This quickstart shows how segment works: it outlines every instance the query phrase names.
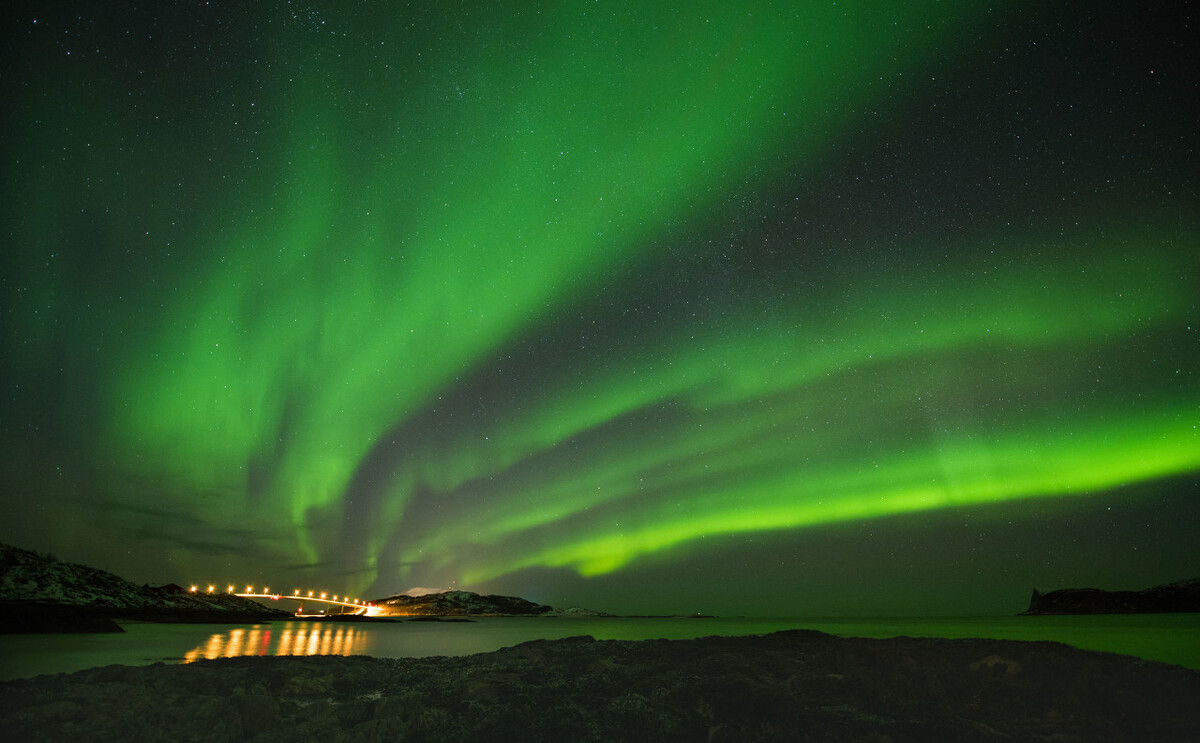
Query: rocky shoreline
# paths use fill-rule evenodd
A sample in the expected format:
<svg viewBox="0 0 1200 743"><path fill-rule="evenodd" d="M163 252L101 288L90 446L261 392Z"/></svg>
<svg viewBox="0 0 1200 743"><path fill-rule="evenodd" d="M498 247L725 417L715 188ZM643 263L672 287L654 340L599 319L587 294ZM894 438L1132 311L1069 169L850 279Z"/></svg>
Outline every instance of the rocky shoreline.
<svg viewBox="0 0 1200 743"><path fill-rule="evenodd" d="M1079 650L1059 643L898 638L887 640L840 638L813 631L794 630L762 636L640 641L596 641L588 637L532 642L476 656L397 659L334 656L243 658L143 667L110 666L76 673L0 683L0 726L15 739L120 741L144 739L211 741L473 741L484 740L561 741L920 741L1200 741L1200 672L1125 656Z"/></svg>
<svg viewBox="0 0 1200 743"><path fill-rule="evenodd" d="M125 621L178 624L255 624L268 623L273 620L287 620L294 617L285 613L267 613L259 611L239 611L235 609L222 609L216 610L189 608L143 609L120 609L87 607L50 603L0 601L0 634L113 633L125 632L118 622Z"/></svg>
<svg viewBox="0 0 1200 743"><path fill-rule="evenodd" d="M102 633L120 633L124 631L111 616L104 613L67 605L51 603L11 601L0 601L0 634Z"/></svg>

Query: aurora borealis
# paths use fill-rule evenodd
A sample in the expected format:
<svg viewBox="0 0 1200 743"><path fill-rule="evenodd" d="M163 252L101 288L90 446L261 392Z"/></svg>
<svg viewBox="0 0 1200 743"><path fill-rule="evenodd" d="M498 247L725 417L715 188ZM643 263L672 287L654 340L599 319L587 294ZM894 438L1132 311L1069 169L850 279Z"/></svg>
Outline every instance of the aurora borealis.
<svg viewBox="0 0 1200 743"><path fill-rule="evenodd" d="M84 2L17 11L5 28L2 325L3 541L114 569L138 580L316 582L366 596L445 584L625 612L867 613L1003 611L1034 586L1138 587L1200 574L1200 285L1194 24L1191 8L1100 8L1087 4L871 3L584 3L165 3L137 10Z"/></svg>

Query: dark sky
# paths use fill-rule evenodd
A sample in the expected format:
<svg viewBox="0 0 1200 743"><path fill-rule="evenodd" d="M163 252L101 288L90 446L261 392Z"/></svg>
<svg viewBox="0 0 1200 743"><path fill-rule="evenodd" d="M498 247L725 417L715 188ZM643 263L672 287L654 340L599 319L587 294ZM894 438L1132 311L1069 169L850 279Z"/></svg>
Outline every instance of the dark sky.
<svg viewBox="0 0 1200 743"><path fill-rule="evenodd" d="M1195 128L1200 119L1196 9L1191 3L654 3L577 0L558 3L171 2L30 4L8 12L1 46L3 267L0 271L0 540L113 570L137 582L241 582L376 597L415 587L458 587L615 611L773 615L1006 614L1022 610L1032 587L1138 588L1200 574L1200 228Z"/></svg>

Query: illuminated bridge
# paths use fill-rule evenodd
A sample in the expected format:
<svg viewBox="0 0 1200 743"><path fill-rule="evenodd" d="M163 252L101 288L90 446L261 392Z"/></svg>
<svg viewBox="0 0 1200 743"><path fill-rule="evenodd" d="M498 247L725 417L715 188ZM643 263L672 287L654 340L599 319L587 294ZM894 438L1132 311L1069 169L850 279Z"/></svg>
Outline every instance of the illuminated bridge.
<svg viewBox="0 0 1200 743"><path fill-rule="evenodd" d="M374 616L381 611L379 607L359 599L320 591L296 589L290 594L272 593L266 585L256 591L255 586L247 585L244 592L237 592L234 585L228 585L223 593L232 594L239 597L275 600L288 600L300 602L301 606L296 616L305 616L302 604L311 603L342 607L344 613ZM208 585L205 593L212 594L217 592L217 585ZM191 585L190 593L200 593L199 585ZM347 608L355 611L346 612Z"/></svg>

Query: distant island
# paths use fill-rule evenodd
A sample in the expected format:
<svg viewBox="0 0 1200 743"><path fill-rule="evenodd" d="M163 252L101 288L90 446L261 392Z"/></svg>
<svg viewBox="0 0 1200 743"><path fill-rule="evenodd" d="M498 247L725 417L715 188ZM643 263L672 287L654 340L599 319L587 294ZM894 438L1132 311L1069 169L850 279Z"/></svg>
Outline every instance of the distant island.
<svg viewBox="0 0 1200 743"><path fill-rule="evenodd" d="M1177 613L1200 612L1200 578L1194 578L1136 591L1107 591L1091 588L1066 588L1044 593L1034 590L1025 615L1123 614L1150 613Z"/></svg>
<svg viewBox="0 0 1200 743"><path fill-rule="evenodd" d="M611 616L605 613L578 608L558 609L548 605L535 603L519 597L496 595L485 595L463 590L421 592L417 594L403 593L370 602L380 610L376 616L389 617L490 617L513 616Z"/></svg>

